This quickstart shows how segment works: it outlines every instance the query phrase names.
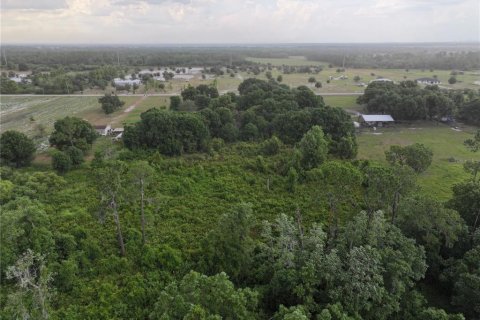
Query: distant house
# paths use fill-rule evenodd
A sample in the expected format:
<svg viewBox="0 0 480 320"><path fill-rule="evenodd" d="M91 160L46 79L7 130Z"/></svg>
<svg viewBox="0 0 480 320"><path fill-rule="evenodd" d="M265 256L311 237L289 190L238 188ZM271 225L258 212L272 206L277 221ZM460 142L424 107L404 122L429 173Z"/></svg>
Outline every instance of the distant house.
<svg viewBox="0 0 480 320"><path fill-rule="evenodd" d="M139 79L126 79L116 78L112 80L114 82L116 86L124 86L128 84L129 85L133 86L134 84L139 85L141 84L141 80Z"/></svg>
<svg viewBox="0 0 480 320"><path fill-rule="evenodd" d="M110 134L111 130L111 126L109 125L95 125L97 126L93 126L97 133L103 136L106 136Z"/></svg>
<svg viewBox="0 0 480 320"><path fill-rule="evenodd" d="M378 79L374 79L369 82L369 83L378 82L394 82L393 80L386 78L376 78Z"/></svg>
<svg viewBox="0 0 480 320"><path fill-rule="evenodd" d="M175 74L174 77L174 79L179 80L183 80L187 82L193 78L194 78L194 76L189 74Z"/></svg>
<svg viewBox="0 0 480 320"><path fill-rule="evenodd" d="M418 83L429 85L432 85L441 84L441 83L438 79L425 77L423 78L419 78L415 80Z"/></svg>
<svg viewBox="0 0 480 320"><path fill-rule="evenodd" d="M384 126L386 124L395 122L394 121L394 119L389 115L365 115L363 114L359 116L358 122L365 126L380 127Z"/></svg>
<svg viewBox="0 0 480 320"><path fill-rule="evenodd" d="M116 135L124 132L124 128L119 127L121 128L116 128L112 129L110 133L113 135Z"/></svg>
<svg viewBox="0 0 480 320"><path fill-rule="evenodd" d="M28 79L28 75L26 74L18 74L14 76L9 78L10 80L15 82L18 83L30 83L33 81L30 79Z"/></svg>

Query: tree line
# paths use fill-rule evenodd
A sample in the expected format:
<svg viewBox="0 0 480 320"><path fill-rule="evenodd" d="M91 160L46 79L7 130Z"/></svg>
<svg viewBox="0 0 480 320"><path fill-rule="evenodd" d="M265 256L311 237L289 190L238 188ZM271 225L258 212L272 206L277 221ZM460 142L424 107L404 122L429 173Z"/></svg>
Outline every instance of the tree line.
<svg viewBox="0 0 480 320"><path fill-rule="evenodd" d="M368 113L379 114L390 114L396 120L442 120L442 118L450 121L455 117L469 124L480 125L479 110L479 92L472 90L447 90L441 89L437 86L427 86L423 88L413 81L404 81L397 84L389 82L373 82L369 84L362 96L358 97L357 102L363 105Z"/></svg>

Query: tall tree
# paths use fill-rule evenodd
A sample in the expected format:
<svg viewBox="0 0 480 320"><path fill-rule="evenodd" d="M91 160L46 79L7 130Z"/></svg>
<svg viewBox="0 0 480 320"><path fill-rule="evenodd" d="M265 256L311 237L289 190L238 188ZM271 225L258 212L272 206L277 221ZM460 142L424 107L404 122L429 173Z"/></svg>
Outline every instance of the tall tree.
<svg viewBox="0 0 480 320"><path fill-rule="evenodd" d="M17 167L25 166L30 164L33 159L36 148L34 142L24 134L20 132L9 130L1 134L0 141L0 156L1 160L7 163L8 165L13 164Z"/></svg>
<svg viewBox="0 0 480 320"><path fill-rule="evenodd" d="M125 183L125 179L126 167L124 163L120 161L110 161L102 167L96 169L94 173L97 189L101 198L101 203L107 210L111 210L117 231L117 238L121 256L126 254L120 219L119 208L124 198L123 190L126 188Z"/></svg>
<svg viewBox="0 0 480 320"><path fill-rule="evenodd" d="M225 273L221 273L209 277L192 271L187 274L179 281L170 283L159 295L153 311L150 315L150 319L230 319L247 320L257 318L256 310L257 302L257 293L248 288L242 289L236 289Z"/></svg>
<svg viewBox="0 0 480 320"><path fill-rule="evenodd" d="M383 210L391 213L391 220L394 224L396 216L399 202L403 196L406 196L414 190L416 185L416 176L413 170L406 166L398 166L388 167L373 165L369 165L363 169L365 175L364 180L365 191L364 195L365 199L365 205L368 209L369 213L379 210Z"/></svg>
<svg viewBox="0 0 480 320"><path fill-rule="evenodd" d="M12 318L19 319L49 319L49 304L52 293L51 283L52 279L52 274L48 272L45 263L45 257L28 249L17 261L14 266L9 266L6 271L7 279L15 280L16 286L15 291L9 295L8 304L7 308L10 309Z"/></svg>
<svg viewBox="0 0 480 320"><path fill-rule="evenodd" d="M299 148L302 155L301 163L303 168L307 170L314 168L322 164L326 160L328 149L328 143L324 136L323 130L318 126L313 126L303 137L299 144Z"/></svg>
<svg viewBox="0 0 480 320"><path fill-rule="evenodd" d="M355 196L359 194L359 190L362 182L362 176L359 170L351 165L351 164L332 161L324 164L320 167L322 179L321 180L321 188L327 191L328 202L330 210L329 220L330 242L331 244L335 240L339 223L339 214L344 213L345 214L347 210L341 208L344 206L354 202ZM343 217L343 222L347 221L347 217Z"/></svg>
<svg viewBox="0 0 480 320"><path fill-rule="evenodd" d="M251 254L253 250L253 241L250 235L251 229L253 225L253 217L251 205L246 204L240 204L231 209L232 210L221 217L216 227L210 232L202 243L202 259L201 264L204 269L206 274L212 275L221 272L225 272L237 283L245 283L249 275L248 271L250 267L251 259Z"/></svg>
<svg viewBox="0 0 480 320"><path fill-rule="evenodd" d="M477 179L477 175L480 178L480 175L477 174L480 172L480 161L474 161L468 160L464 165L464 169L472 175L472 181L480 183L480 179L478 182ZM464 143L467 148L472 152L476 153L476 152L480 151L480 128L476 133L473 138L467 139Z"/></svg>
<svg viewBox="0 0 480 320"><path fill-rule="evenodd" d="M145 161L137 161L130 165L129 170L128 168L130 180L137 189L138 187L138 193L140 194L141 210L141 221L142 239L142 243L145 244L146 242L146 235L145 228L146 224L145 217L145 190L149 185L153 178L154 174L154 169Z"/></svg>

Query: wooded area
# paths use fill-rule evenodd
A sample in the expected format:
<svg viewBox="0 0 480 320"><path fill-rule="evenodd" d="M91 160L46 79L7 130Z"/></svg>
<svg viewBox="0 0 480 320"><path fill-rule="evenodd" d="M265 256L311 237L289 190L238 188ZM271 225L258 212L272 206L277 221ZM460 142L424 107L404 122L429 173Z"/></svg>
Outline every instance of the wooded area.
<svg viewBox="0 0 480 320"><path fill-rule="evenodd" d="M124 143L110 143L93 153L92 146L99 138L90 123L72 116L57 120L49 141L53 150L52 168L29 166L34 155L30 137L11 130L1 136L1 271L1 318L70 319L478 319L480 315L480 166L478 161L465 162L468 179L452 186L453 196L445 203L420 191L416 178L432 164L432 150L425 145L393 146L384 154L388 164L355 159L358 149L353 121L343 109L330 107L306 87L290 88L273 80L246 79L238 88L239 94L220 94L213 86L187 87L179 97L172 98L170 111L153 108L143 113L140 121L125 128ZM410 89L429 102L456 98L436 88L420 89L407 83L398 85L371 85L359 100L368 104L379 96ZM465 142L464 148L474 155L480 151L480 131ZM463 95L465 106L479 98Z"/></svg>

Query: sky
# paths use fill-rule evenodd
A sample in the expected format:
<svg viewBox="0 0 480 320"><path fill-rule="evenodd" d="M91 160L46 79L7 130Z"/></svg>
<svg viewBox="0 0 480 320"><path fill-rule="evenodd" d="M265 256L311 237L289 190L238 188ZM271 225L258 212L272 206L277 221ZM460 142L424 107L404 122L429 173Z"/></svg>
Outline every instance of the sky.
<svg viewBox="0 0 480 320"><path fill-rule="evenodd" d="M480 0L256 0L36 0L1 0L1 42L7 44L47 43L52 44L195 44L248 43L330 43L435 42L480 42Z"/></svg>

